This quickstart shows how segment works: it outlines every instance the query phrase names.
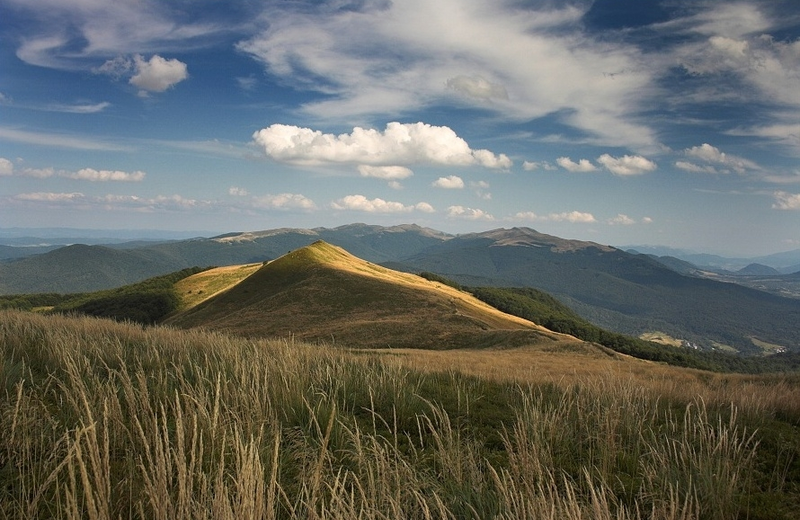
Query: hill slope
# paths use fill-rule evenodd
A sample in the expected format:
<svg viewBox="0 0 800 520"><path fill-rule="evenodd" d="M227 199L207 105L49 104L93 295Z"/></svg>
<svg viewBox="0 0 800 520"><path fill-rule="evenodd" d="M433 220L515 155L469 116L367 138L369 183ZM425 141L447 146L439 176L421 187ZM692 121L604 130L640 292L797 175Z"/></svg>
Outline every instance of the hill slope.
<svg viewBox="0 0 800 520"><path fill-rule="evenodd" d="M455 237L405 261L406 269L414 271L430 271L444 275L466 285L484 285L530 287L538 288L556 296L593 323L612 330L634 335L653 330L665 330L674 336L710 345L715 342L733 346L743 352L760 352L753 339L782 346L792 350L800 350L800 301L783 298L737 285L681 275L644 255L636 255L590 242L570 241L542 234L528 228L513 228Z"/></svg>
<svg viewBox="0 0 800 520"><path fill-rule="evenodd" d="M338 247L319 241L311 245L289 253L271 262L229 289L173 316L166 323L182 327L199 327L258 337L286 337L363 347L444 348L510 346L545 342L583 345L580 341L568 336L554 333L529 321L500 312L462 291L409 274L393 271L355 257Z"/></svg>

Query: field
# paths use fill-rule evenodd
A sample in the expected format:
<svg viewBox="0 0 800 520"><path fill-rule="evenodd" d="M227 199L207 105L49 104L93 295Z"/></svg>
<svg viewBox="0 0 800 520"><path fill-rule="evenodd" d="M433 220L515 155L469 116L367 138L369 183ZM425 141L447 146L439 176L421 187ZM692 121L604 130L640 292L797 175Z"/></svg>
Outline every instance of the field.
<svg viewBox="0 0 800 520"><path fill-rule="evenodd" d="M0 432L0 516L8 518L508 518L646 518L669 519L792 518L800 508L800 379L795 375L724 375L657 365L597 349L560 350L556 348L470 351L350 351L283 340L248 340L212 333L123 324L105 320L5 311L0 314L0 371L4 392L0 406L4 427Z"/></svg>

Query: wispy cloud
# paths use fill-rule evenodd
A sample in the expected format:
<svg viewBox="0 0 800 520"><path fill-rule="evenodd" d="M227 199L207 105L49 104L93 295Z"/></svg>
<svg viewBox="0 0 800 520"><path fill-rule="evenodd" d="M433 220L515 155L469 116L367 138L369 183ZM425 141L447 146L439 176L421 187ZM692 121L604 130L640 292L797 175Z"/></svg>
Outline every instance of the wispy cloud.
<svg viewBox="0 0 800 520"><path fill-rule="evenodd" d="M361 9L331 10L327 4L298 12L281 4L270 4L263 15L264 29L253 37L242 40L238 48L262 62L270 73L303 88L325 93L327 99L304 104L305 111L316 117L341 119L410 112L435 104L472 103L514 120L531 119L562 112L564 121L608 145L651 146L656 142L653 131L635 117L652 90L653 77L638 50L632 46L596 40L582 30L580 20L585 11L572 5L556 8L549 2L546 7L525 7L511 0L462 2L458 0L417 1L365 4ZM624 71L611 77L608 72Z"/></svg>
<svg viewBox="0 0 800 520"><path fill-rule="evenodd" d="M53 147L83 150L129 152L135 149L130 146L117 144L99 139L95 138L76 135L62 134L57 134L46 132L36 132L7 127L0 126L0 140L4 140L9 141L46 147Z"/></svg>

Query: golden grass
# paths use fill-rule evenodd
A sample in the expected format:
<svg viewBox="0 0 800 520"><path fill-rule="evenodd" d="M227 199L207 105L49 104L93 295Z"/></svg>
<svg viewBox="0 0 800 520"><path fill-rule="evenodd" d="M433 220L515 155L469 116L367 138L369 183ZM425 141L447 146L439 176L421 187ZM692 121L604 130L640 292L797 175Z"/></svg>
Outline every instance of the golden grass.
<svg viewBox="0 0 800 520"><path fill-rule="evenodd" d="M183 279L176 283L175 287L180 300L179 310L189 309L218 294L234 286L258 270L263 265L260 263L227 266L210 269Z"/></svg>
<svg viewBox="0 0 800 520"><path fill-rule="evenodd" d="M753 484L754 458L762 448L750 424L792 409L791 421L799 418L798 379L781 376L720 376L640 362L585 344L566 343L507 350L428 352L344 351L325 346L279 341L252 341L223 335L136 326L92 319L0 311L0 418L0 518L62 518L371 519L543 518L558 519L724 519L749 516L748 496L757 490L770 502L796 490L784 471L800 451L787 444L768 483ZM481 378L464 377L458 372L482 374Z"/></svg>
<svg viewBox="0 0 800 520"><path fill-rule="evenodd" d="M800 375L752 375L725 373L715 373L651 362L616 353L590 344L577 345L572 342L546 344L509 349L489 349L485 350L465 349L439 351L416 349L383 349L369 350L412 370L435 373L454 372L499 382L529 385L552 384L563 387L581 384L596 386L633 385L646 391L653 396L664 396L682 403L689 403L696 399L715 405L732 405L755 414L784 414L792 416L800 416Z"/></svg>

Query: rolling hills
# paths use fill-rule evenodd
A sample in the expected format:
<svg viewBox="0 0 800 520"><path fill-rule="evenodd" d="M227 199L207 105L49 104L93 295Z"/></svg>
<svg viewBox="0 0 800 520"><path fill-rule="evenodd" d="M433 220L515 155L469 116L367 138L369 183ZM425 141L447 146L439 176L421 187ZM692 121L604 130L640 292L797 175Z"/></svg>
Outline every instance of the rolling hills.
<svg viewBox="0 0 800 520"><path fill-rule="evenodd" d="M349 346L381 348L466 348L509 347L542 342L578 346L581 342L570 336L554 333L529 321L503 313L457 289L407 273L397 272L358 258L341 249L320 240L310 245L288 253L268 263L226 289L180 311L166 320L166 324L186 328L198 327L252 337L291 337L306 341L318 341ZM193 278L189 277L182 284L192 284ZM209 278L210 272L194 276Z"/></svg>
<svg viewBox="0 0 800 520"><path fill-rule="evenodd" d="M550 293L593 324L624 334L638 335L658 331L706 349L723 348L750 354L763 353L763 345L800 352L800 300L766 294L767 290L784 295L781 288L794 287L794 275L737 277L751 282L757 290L692 275L691 267L677 260L667 265L649 256L630 253L605 245L550 236L528 228L502 229L456 236L413 225L387 227L354 224L335 228L285 229L231 233L214 237L143 245L130 248L76 245L16 261L0 263L0 294L51 292L82 292L113 287L195 266L225 266L258 263L274 259L319 240L344 248L351 254L396 270L437 273L468 286L532 287Z"/></svg>

